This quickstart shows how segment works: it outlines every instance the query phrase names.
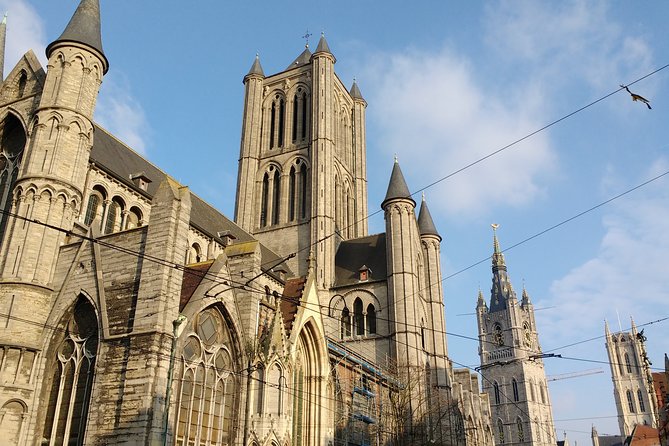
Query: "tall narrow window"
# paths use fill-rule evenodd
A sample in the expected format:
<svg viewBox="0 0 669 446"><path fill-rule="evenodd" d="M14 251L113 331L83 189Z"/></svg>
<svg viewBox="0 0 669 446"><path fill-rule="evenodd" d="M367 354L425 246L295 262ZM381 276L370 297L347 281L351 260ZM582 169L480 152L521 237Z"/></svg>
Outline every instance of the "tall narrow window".
<svg viewBox="0 0 669 446"><path fill-rule="evenodd" d="M98 343L98 326L94 307L82 296L75 306L72 316L63 332L65 336L49 360L52 365L48 369L53 371L46 411L47 413L42 438L49 439L49 444L57 444L78 446L83 444L95 367Z"/></svg>
<svg viewBox="0 0 669 446"><path fill-rule="evenodd" d="M521 418L518 418L516 423L517 425L518 437L518 441L520 442L524 442L525 440L523 425L522 420Z"/></svg>
<svg viewBox="0 0 669 446"><path fill-rule="evenodd" d="M269 145L270 149L274 148L275 144L275 133L276 123L275 125L276 119L276 104L274 101L271 106L270 121L270 143Z"/></svg>
<svg viewBox="0 0 669 446"><path fill-rule="evenodd" d="M632 394L633 393L629 390L627 390L626 394L627 398L629 411L632 413L635 413L635 406Z"/></svg>
<svg viewBox="0 0 669 446"><path fill-rule="evenodd" d="M90 225L96 217L100 203L100 197L95 194L90 195L84 222L86 225Z"/></svg>
<svg viewBox="0 0 669 446"><path fill-rule="evenodd" d="M115 201L111 201L108 208L107 213L107 217L106 219L104 233L107 234L114 232L114 228L117 220L120 220L120 211L119 204Z"/></svg>
<svg viewBox="0 0 669 446"><path fill-rule="evenodd" d="M512 380L512 384L513 398L515 402L519 401L519 393L518 384L515 378L513 378Z"/></svg>
<svg viewBox="0 0 669 446"><path fill-rule="evenodd" d="M256 396L255 400L256 406L256 414L264 414L264 401L265 373L264 369L261 365L257 370L255 374L255 378Z"/></svg>
<svg viewBox="0 0 669 446"><path fill-rule="evenodd" d="M341 338L343 339L351 336L351 326L350 313L349 309L345 307L342 311L341 324Z"/></svg>
<svg viewBox="0 0 669 446"><path fill-rule="evenodd" d="M377 322L375 308L373 304L369 304L367 308L366 323L367 333L372 334L376 334L377 330L376 325L376 320Z"/></svg>
<svg viewBox="0 0 669 446"><path fill-rule="evenodd" d="M295 166L292 166L290 170L289 177L289 221L294 221L296 216L296 206L297 202L296 191L296 175Z"/></svg>
<svg viewBox="0 0 669 446"><path fill-rule="evenodd" d="M355 333L360 336L364 335L364 323L363 306L362 302L360 298L356 298L354 302L354 319Z"/></svg>
<svg viewBox="0 0 669 446"><path fill-rule="evenodd" d="M299 167L299 186L300 208L300 218L304 220L307 216L307 169L306 165L303 161Z"/></svg>
<svg viewBox="0 0 669 446"><path fill-rule="evenodd" d="M298 130L297 125L298 127L298 112L299 108L298 99L297 93L293 98L293 102L292 131L292 141L294 144L297 140Z"/></svg>
<svg viewBox="0 0 669 446"><path fill-rule="evenodd" d="M630 360L628 353L625 353L624 355L626 368L628 373L632 373L632 370Z"/></svg>
<svg viewBox="0 0 669 446"><path fill-rule="evenodd" d="M504 444L505 442L504 430L503 423L501 419L498 419L497 424L498 436L500 444Z"/></svg>
<svg viewBox="0 0 669 446"><path fill-rule="evenodd" d="M499 384L496 382L493 383L494 398L495 404L500 404L500 393Z"/></svg>
<svg viewBox="0 0 669 446"><path fill-rule="evenodd" d="M307 136L307 123L308 125L307 116L308 118L307 112L307 108L308 106L307 101L307 97L306 93L303 93L301 107L302 105L302 114L301 118L302 123L301 132L301 136L302 140L305 140Z"/></svg>
<svg viewBox="0 0 669 446"><path fill-rule="evenodd" d="M268 201L269 195L269 177L266 172L263 178L261 196L261 208L260 223L260 227L264 227L267 226Z"/></svg>
<svg viewBox="0 0 669 446"><path fill-rule="evenodd" d="M280 174L278 170L275 170L273 177L273 186L272 209L272 224L279 224L280 204Z"/></svg>
<svg viewBox="0 0 669 446"><path fill-rule="evenodd" d="M27 76L26 72L22 70L19 76L18 87L18 97L20 98L24 96L27 83Z"/></svg>
<svg viewBox="0 0 669 446"><path fill-rule="evenodd" d="M283 147L284 143L284 137L285 115L285 103L283 99L279 99L279 107L278 138L278 147Z"/></svg>
<svg viewBox="0 0 669 446"><path fill-rule="evenodd" d="M640 412L644 412L646 411L645 406L643 395L641 389L639 389L637 390L637 394L639 405L639 410Z"/></svg>

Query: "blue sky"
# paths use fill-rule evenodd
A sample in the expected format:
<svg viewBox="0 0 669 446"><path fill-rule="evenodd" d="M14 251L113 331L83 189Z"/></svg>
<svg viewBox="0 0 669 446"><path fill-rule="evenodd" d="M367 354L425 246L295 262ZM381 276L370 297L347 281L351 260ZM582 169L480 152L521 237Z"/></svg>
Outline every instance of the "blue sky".
<svg viewBox="0 0 669 446"><path fill-rule="evenodd" d="M103 43L111 67L102 87L96 119L120 138L232 218L243 96L242 79L258 52L266 74L281 71L302 51L307 28L313 45L323 30L337 59L336 72L347 86L355 77L367 102L367 140L370 213L380 208L396 153L411 190L419 189L492 152L669 63L669 43L666 32L669 4L660 1L636 2L572 1L554 2L516 1L467 2L345 1L246 2L102 0ZM669 118L669 72L667 68L630 87L652 101L653 111L620 92L538 134L426 190L431 212L444 239L442 262L445 277L488 257L492 248L491 222L499 223L502 248L513 245L669 169L667 122ZM511 279L519 295L524 283L536 307L542 345L545 351L602 334L605 318L613 328L628 327L630 315L640 325L669 315L667 252L669 248L669 178L665 177L505 253ZM572 360L546 359L546 372L551 375L602 367L605 373L550 383L556 429L581 445L588 444L591 422L601 433L618 434L608 365ZM0 0L0 9L9 10L6 73L27 49L33 48L44 64L44 46L62 32L78 1ZM476 338L477 330L473 312L479 287L489 295L491 264L487 261L444 281L448 332ZM645 327L651 359L661 368L664 351L669 351L666 321ZM450 336L449 353L459 364L478 365L477 342ZM555 351L569 357L607 361L602 339ZM370 233L384 230L381 213L370 220Z"/></svg>

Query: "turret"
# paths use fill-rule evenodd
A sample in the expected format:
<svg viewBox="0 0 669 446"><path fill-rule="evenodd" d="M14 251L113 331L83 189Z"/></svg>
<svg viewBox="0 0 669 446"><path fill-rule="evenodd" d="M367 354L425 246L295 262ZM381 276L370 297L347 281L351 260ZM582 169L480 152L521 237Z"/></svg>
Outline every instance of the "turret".
<svg viewBox="0 0 669 446"><path fill-rule="evenodd" d="M64 241L66 232L71 230L80 213L87 168L94 136L93 113L103 74L108 70L108 62L102 49L98 0L82 0L62 35L47 47L48 67L44 87L39 104L32 118L24 161L14 189L15 203L11 212L41 222L27 224L16 219L10 220L5 231L0 258L0 272L3 281L23 284L22 297L34 303L30 320L39 322L49 306L46 300L52 287L53 271L60 247ZM43 224L62 229L52 229ZM35 327L26 327L28 332Z"/></svg>
<svg viewBox="0 0 669 446"><path fill-rule="evenodd" d="M261 146L263 87L265 76L257 54L248 74L244 78L245 94L239 162L239 169L235 210L235 222L248 231L252 231L258 223L258 217L254 211L256 178Z"/></svg>
<svg viewBox="0 0 669 446"><path fill-rule="evenodd" d="M366 111L367 103L363 97L355 79L349 92L353 100L352 126L353 130L353 149L356 162L353 173L355 185L355 199L358 215L364 217L368 215L367 189L366 158L366 137L365 133L366 125ZM358 218L357 236L365 236L368 232L368 218Z"/></svg>
<svg viewBox="0 0 669 446"><path fill-rule="evenodd" d="M324 35L321 35L318 45L311 58L312 68L312 128L313 132L311 153L312 165L312 186L311 209L312 215L311 240L319 243L316 250L317 282L323 289L332 286L330 282L334 276L334 265L335 251L337 239L331 236L336 230L334 218L335 214L334 200L325 198L331 194L330 190L334 176L334 122L331 118L334 114L335 77L334 66L336 60L329 47Z"/></svg>
<svg viewBox="0 0 669 446"><path fill-rule="evenodd" d="M419 353L425 344L421 327L424 322L416 302L418 298L416 291L420 289L415 260L420 243L415 213L416 204L411 196L398 162L395 160L386 196L381 205L385 212L387 265L389 297L394 315L391 319L396 321L396 345L398 362L402 365L412 367L419 364Z"/></svg>

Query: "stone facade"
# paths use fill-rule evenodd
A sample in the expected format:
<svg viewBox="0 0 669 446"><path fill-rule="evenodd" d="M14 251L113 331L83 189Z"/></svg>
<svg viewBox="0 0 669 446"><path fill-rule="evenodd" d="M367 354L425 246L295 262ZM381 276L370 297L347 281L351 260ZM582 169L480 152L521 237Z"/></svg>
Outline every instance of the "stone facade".
<svg viewBox="0 0 669 446"><path fill-rule="evenodd" d="M348 91L333 70L336 60L323 36L313 54L307 47L285 71L266 77L257 58L244 80L246 92L234 223L91 121L99 88L109 65L101 44L99 0L82 0L62 35L47 47L48 64L45 71L29 51L0 85L0 234L0 443L10 445L283 445L396 444L491 445L493 441L488 396L480 393L478 379L467 370L454 370L447 356L440 260L441 240L423 199L418 214L397 162L394 166L384 202L386 233L368 235L365 130L365 102L356 83Z"/></svg>
<svg viewBox="0 0 669 446"><path fill-rule="evenodd" d="M479 290L477 310L480 346L479 350L484 392L488 394L492 411L492 423L496 445L556 445L556 439L550 400L534 314L534 308L528 294L524 288L521 303L517 298L508 276L506 264L495 232L492 260L493 281L489 308Z"/></svg>

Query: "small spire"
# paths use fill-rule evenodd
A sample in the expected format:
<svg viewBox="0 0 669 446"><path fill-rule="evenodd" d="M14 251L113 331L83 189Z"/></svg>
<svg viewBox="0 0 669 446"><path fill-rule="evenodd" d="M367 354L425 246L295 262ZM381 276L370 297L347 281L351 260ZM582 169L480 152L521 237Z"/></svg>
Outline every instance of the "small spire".
<svg viewBox="0 0 669 446"><path fill-rule="evenodd" d="M525 287L524 282L523 284L522 297L522 301L521 305L524 306L530 304L530 297Z"/></svg>
<svg viewBox="0 0 669 446"><path fill-rule="evenodd" d="M96 51L101 56L104 66L103 70L105 74L108 70L108 61L103 51L101 33L100 7L99 0L81 0L81 1L70 21L61 36L46 47L46 56L49 57L54 49L65 44L77 43L88 47Z"/></svg>
<svg viewBox="0 0 669 446"><path fill-rule="evenodd" d="M258 76L265 77L264 72L261 65L258 53L257 52L253 63L249 71L245 77L245 79L249 76Z"/></svg>
<svg viewBox="0 0 669 446"><path fill-rule="evenodd" d="M483 293L479 286L478 294L477 305L477 307L485 307L486 305Z"/></svg>
<svg viewBox="0 0 669 446"><path fill-rule="evenodd" d="M605 318L605 334L607 337L610 336L610 331L608 323L608 322Z"/></svg>
<svg viewBox="0 0 669 446"><path fill-rule="evenodd" d="M319 53L325 53L332 54L332 53L326 40L324 32L321 32L321 36L317 47L314 54Z"/></svg>
<svg viewBox="0 0 669 446"><path fill-rule="evenodd" d="M415 207L415 203L411 195L397 160L395 157L395 160L386 196L381 206L384 210L387 202L396 199L407 199L412 201Z"/></svg>
<svg viewBox="0 0 669 446"><path fill-rule="evenodd" d="M435 225L425 199L425 194L423 193L422 199L421 206L418 218L418 224L419 232L421 236L437 236L441 241L441 237L438 232Z"/></svg>
<svg viewBox="0 0 669 446"><path fill-rule="evenodd" d="M501 267L505 266L505 262L503 254L502 254L496 232L499 227L499 224L493 223L491 226L493 230L493 245L494 249L492 258L493 266L497 267Z"/></svg>
<svg viewBox="0 0 669 446"><path fill-rule="evenodd" d="M363 100L364 102L364 99L357 84L356 79L354 78L352 86L350 90L350 94L353 99Z"/></svg>
<svg viewBox="0 0 669 446"><path fill-rule="evenodd" d="M308 264L308 277L312 275L314 273L315 269L315 263L316 263L314 250L312 249L311 249L307 260Z"/></svg>

